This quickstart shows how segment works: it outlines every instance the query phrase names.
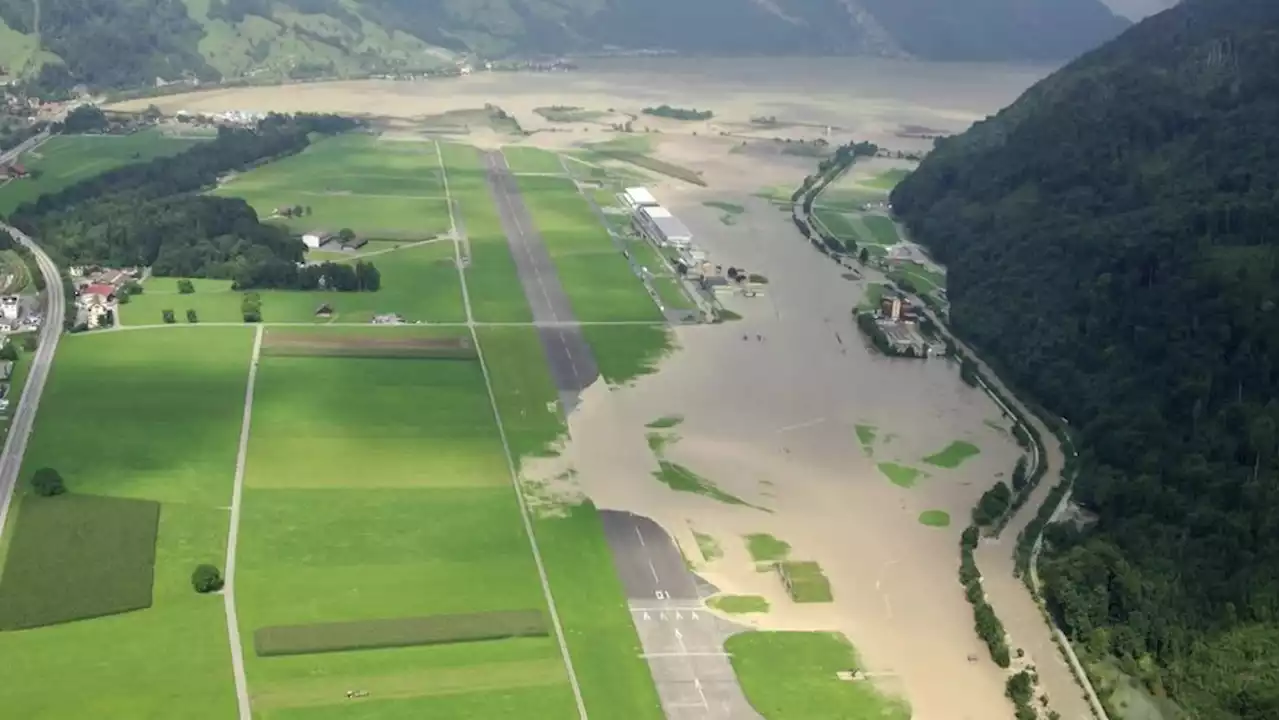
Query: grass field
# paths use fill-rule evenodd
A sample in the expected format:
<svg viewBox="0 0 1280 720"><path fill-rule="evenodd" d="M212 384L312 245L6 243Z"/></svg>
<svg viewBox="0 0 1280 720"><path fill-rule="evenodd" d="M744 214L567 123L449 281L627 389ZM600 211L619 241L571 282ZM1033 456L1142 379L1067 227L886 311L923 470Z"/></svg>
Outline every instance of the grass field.
<svg viewBox="0 0 1280 720"><path fill-rule="evenodd" d="M897 244L900 240L896 227L891 219L882 215L866 214L861 216L862 221L876 244L887 246Z"/></svg>
<svg viewBox="0 0 1280 720"><path fill-rule="evenodd" d="M542 236L577 318L582 321L622 321L661 320L661 313L636 276L587 201L570 180L556 177L522 176L518 179L524 202Z"/></svg>
<svg viewBox="0 0 1280 720"><path fill-rule="evenodd" d="M925 294L933 293L939 289L945 289L946 283L944 274L935 270L930 269L911 261L910 263L900 263L887 275L893 280L900 283L905 280L914 288L916 293Z"/></svg>
<svg viewBox="0 0 1280 720"><path fill-rule="evenodd" d="M488 322L522 322L531 320L531 314L500 221L494 201L487 186L479 152L471 146L442 143L440 149L449 182L449 190L460 215L460 225L466 233L471 262L466 271L468 287L475 319Z"/></svg>
<svg viewBox="0 0 1280 720"><path fill-rule="evenodd" d="M732 636L726 642L726 649L749 702L767 720L814 720L818 718L833 718L891 720L909 720L911 713L907 703L879 692L871 681L842 681L835 673L859 667L858 656L846 638L836 633L804 632L748 632Z"/></svg>
<svg viewBox="0 0 1280 720"><path fill-rule="evenodd" d="M927 510L920 513L918 520L922 525L941 528L949 526L951 519L948 512L941 510Z"/></svg>
<svg viewBox="0 0 1280 720"><path fill-rule="evenodd" d="M466 320L452 241L439 241L400 248L368 257L381 272L382 288L375 292L352 292L259 290L262 317L265 322L369 322L376 314L399 313L406 321L459 322ZM195 309L200 322L242 322L242 293L231 289L231 281L206 280L197 284L195 293L184 295L177 293L176 278L151 277L143 284L144 292L120 307L120 322L125 325L147 325L162 324L162 310L173 309L178 323L186 323L186 310ZM332 311L331 317L317 317L316 312L321 305L328 305Z"/></svg>
<svg viewBox="0 0 1280 720"><path fill-rule="evenodd" d="M28 497L13 529L0 586L0 631L38 627L143 609L151 605L158 523L160 506L155 501L73 494L47 498Z"/></svg>
<svg viewBox="0 0 1280 720"><path fill-rule="evenodd" d="M0 187L0 216L7 215L24 202L33 201L43 194L55 192L75 183L119 166L150 160L156 157L174 155L200 142L199 139L167 137L156 130L148 130L125 136L54 136L34 150L21 156L18 161L26 166L28 170L40 172L40 178L14 181Z"/></svg>
<svg viewBox="0 0 1280 720"><path fill-rule="evenodd" d="M502 153L512 173L523 174L529 173L538 174L567 175L558 154L539 148L509 145L502 148Z"/></svg>
<svg viewBox="0 0 1280 720"><path fill-rule="evenodd" d="M902 169L891 169L883 172L870 179L861 180L859 184L887 192L891 190L911 173L910 171Z"/></svg>
<svg viewBox="0 0 1280 720"><path fill-rule="evenodd" d="M316 142L301 153L268 164L239 175L216 190L216 194L248 200L262 218L286 225L294 232L331 231L349 227L360 237L405 240L427 239L450 230L449 212L438 154L433 142L409 142L381 141L368 135L348 134ZM298 206L312 209L301 217L288 218L272 217L276 208Z"/></svg>
<svg viewBox="0 0 1280 720"><path fill-rule="evenodd" d="M857 424L855 427L855 432L865 454L870 456L872 453L877 434L877 427L864 424Z"/></svg>
<svg viewBox="0 0 1280 720"><path fill-rule="evenodd" d="M141 333L93 333L63 337L24 461L23 479L38 467L57 466L73 494L155 501L161 504L150 609L13 633L0 633L0 659L10 678L0 689L0 705L8 716L28 718L113 717L223 719L235 715L235 705L222 599L192 592L190 572L200 562L222 565L237 444L253 332L240 327ZM42 499L19 496L6 533L23 528L25 512ZM8 537L11 554L18 538Z"/></svg>
<svg viewBox="0 0 1280 720"><path fill-rule="evenodd" d="M818 563L813 561L785 561L778 563L779 574L784 578L787 589L793 600L798 603L810 603L831 602L833 598L829 582Z"/></svg>
<svg viewBox="0 0 1280 720"><path fill-rule="evenodd" d="M693 530L692 532L699 549L705 559L709 562L717 560L723 557L723 549L716 538L709 534L703 533Z"/></svg>
<svg viewBox="0 0 1280 720"><path fill-rule="evenodd" d="M624 385L639 377L656 371L660 362L674 347L674 337L668 325L586 325L581 328L584 336L591 347L602 377L611 385Z"/></svg>
<svg viewBox="0 0 1280 720"><path fill-rule="evenodd" d="M243 638L265 627L546 609L478 362L472 361L266 356L260 362L243 509L237 594ZM315 708L347 702L342 692L352 684L395 687L404 712L435 718L437 704L501 689L492 679L504 676L513 656L539 666L537 687L548 689L542 705L526 708L527 718L556 718L572 712L572 698L555 639L542 637L317 655L246 658L255 709L272 712L304 705ZM431 683L398 685L402 677L429 677L441 667L473 670L447 693L431 690ZM321 332L411 333L419 337L451 338L458 333L420 328L332 328ZM326 692L305 691L316 676L333 678Z"/></svg>
<svg viewBox="0 0 1280 720"><path fill-rule="evenodd" d="M882 462L877 464L877 468L894 484L906 488L912 488L920 478L925 475L923 471L912 467L890 462Z"/></svg>
<svg viewBox="0 0 1280 720"><path fill-rule="evenodd" d="M727 504L755 507L740 498L722 490L713 482L699 475L683 465L665 460L659 460L659 469L653 472L653 476L673 490L680 492L686 492L700 495Z"/></svg>
<svg viewBox="0 0 1280 720"><path fill-rule="evenodd" d="M0 251L0 293L7 294L19 294L27 287L31 280L31 272L25 260L14 250ZM0 195L4 191L0 189Z"/></svg>
<svg viewBox="0 0 1280 720"><path fill-rule="evenodd" d="M974 444L964 441L952 441L942 450L924 458L923 462L939 467L951 469L957 468L966 460L980 453L980 449Z"/></svg>

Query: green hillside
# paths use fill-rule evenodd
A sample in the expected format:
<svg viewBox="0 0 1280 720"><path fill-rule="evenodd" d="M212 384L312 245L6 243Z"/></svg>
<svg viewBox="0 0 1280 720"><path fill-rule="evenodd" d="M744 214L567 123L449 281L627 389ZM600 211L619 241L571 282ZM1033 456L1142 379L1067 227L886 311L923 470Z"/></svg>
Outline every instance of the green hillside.
<svg viewBox="0 0 1280 720"><path fill-rule="evenodd" d="M1157 697L1169 695L1199 720L1274 717L1277 697L1277 264L1277 5L1270 0L1185 0L1045 79L997 115L943 142L892 192L892 203L915 237L947 265L953 325L1077 433L1082 461L1073 499L1088 511L1086 523L1051 526L1040 568L1050 606L1071 636L1098 662L1116 665Z"/></svg>
<svg viewBox="0 0 1280 720"><path fill-rule="evenodd" d="M0 0L0 62L39 77L43 87L66 88L81 82L93 87L137 87L180 78L215 80L265 76L303 78L428 69L463 53L491 58L543 56L637 50L662 50L695 55L868 55L939 60L1022 61L1062 60L1111 38L1128 24L1096 0L981 0L959 12L953 0L791 0L768 3L743 0L488 0L482 3L435 0ZM47 54L30 64L38 36Z"/></svg>

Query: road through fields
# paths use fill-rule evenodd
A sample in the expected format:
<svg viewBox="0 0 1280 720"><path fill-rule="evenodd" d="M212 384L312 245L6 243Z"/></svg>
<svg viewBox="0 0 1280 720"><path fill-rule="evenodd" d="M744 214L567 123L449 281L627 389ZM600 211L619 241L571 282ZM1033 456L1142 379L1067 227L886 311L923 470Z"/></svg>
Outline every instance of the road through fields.
<svg viewBox="0 0 1280 720"><path fill-rule="evenodd" d="M56 266L46 253L30 238L14 228L0 223L0 230L8 231L15 240L33 253L45 282L47 299L43 323L39 332L37 349L31 356L31 366L25 388L15 410L0 460L0 534L3 533L26 447L41 396L62 330L66 299L62 282Z"/></svg>

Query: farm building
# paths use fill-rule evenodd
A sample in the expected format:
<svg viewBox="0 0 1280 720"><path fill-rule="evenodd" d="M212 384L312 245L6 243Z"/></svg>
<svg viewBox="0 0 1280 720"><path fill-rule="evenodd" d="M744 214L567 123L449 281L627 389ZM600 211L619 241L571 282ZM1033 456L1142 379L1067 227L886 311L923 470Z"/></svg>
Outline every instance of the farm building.
<svg viewBox="0 0 1280 720"><path fill-rule="evenodd" d="M633 187L625 189L623 195L625 201L629 208L635 210L643 207L658 206L656 198L644 187Z"/></svg>
<svg viewBox="0 0 1280 720"><path fill-rule="evenodd" d="M316 249L322 246L330 237L330 233L319 231L305 233L301 238L307 247L311 249Z"/></svg>
<svg viewBox="0 0 1280 720"><path fill-rule="evenodd" d="M662 244L679 248L689 246L692 241L692 233L682 222L663 207L654 205L640 208L636 213L635 218L640 230Z"/></svg>

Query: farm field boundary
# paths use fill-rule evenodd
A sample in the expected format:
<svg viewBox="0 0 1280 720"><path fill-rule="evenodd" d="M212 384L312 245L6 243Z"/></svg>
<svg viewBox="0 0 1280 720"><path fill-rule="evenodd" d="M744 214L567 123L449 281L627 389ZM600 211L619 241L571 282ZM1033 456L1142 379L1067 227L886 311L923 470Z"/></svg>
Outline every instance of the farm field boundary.
<svg viewBox="0 0 1280 720"><path fill-rule="evenodd" d="M254 647L259 656L289 655L493 640L521 637L543 637L549 634L545 618L541 610L526 610L466 614L444 615L269 627L260 628L255 632Z"/></svg>
<svg viewBox="0 0 1280 720"><path fill-rule="evenodd" d="M466 337L446 338L391 336L349 335L330 332L316 332L271 330L265 335L262 351L265 356L296 356L329 357L475 360L478 356L473 343Z"/></svg>

